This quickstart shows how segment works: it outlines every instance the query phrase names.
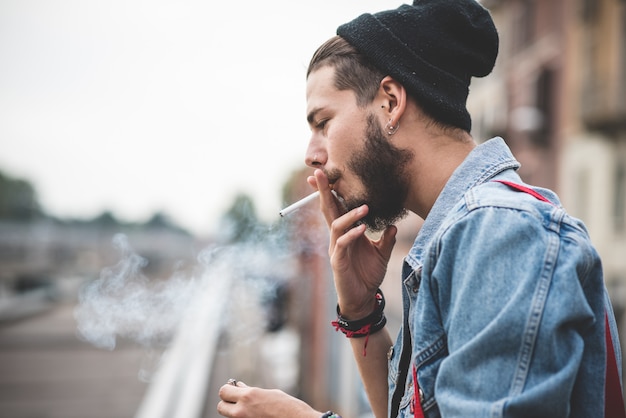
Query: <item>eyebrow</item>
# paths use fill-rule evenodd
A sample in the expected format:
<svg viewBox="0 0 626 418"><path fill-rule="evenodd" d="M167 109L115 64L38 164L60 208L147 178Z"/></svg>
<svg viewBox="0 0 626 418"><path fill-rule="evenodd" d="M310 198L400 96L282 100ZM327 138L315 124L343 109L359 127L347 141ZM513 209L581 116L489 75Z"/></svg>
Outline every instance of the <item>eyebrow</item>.
<svg viewBox="0 0 626 418"><path fill-rule="evenodd" d="M307 116L307 122L311 125L313 124L316 116L322 109L321 107L317 107L310 111Z"/></svg>

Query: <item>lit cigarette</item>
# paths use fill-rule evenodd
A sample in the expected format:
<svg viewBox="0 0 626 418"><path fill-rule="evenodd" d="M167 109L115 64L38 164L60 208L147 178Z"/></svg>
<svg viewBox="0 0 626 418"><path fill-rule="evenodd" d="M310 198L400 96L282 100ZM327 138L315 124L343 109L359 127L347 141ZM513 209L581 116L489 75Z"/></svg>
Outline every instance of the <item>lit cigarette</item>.
<svg viewBox="0 0 626 418"><path fill-rule="evenodd" d="M308 203L319 197L319 190L313 193L292 204L285 208L279 211L280 216L283 217L297 210Z"/></svg>

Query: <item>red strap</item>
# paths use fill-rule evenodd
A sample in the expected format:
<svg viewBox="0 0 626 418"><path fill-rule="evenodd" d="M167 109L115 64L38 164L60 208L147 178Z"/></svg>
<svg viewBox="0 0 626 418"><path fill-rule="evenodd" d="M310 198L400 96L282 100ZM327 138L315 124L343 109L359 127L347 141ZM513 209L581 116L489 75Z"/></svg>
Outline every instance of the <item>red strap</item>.
<svg viewBox="0 0 626 418"><path fill-rule="evenodd" d="M494 180L495 182L499 182L519 191L521 191L531 195L539 200L549 203L551 203L548 199L534 190L530 188L513 182L502 180Z"/></svg>
<svg viewBox="0 0 626 418"><path fill-rule="evenodd" d="M330 323L335 327L335 331L341 331L345 334L347 338L353 338L356 336L360 336L365 335L365 339L363 349L363 357L366 357L366 350L368 343L369 338L371 331L372 324L367 324L358 330L354 331L346 330L348 329L343 328L339 322L335 320Z"/></svg>
<svg viewBox="0 0 626 418"><path fill-rule="evenodd" d="M624 409L624 404L617 365L611 333L609 324L608 315L605 314L605 320L607 356L606 378L605 389L605 418L626 418L626 413Z"/></svg>
<svg viewBox="0 0 626 418"><path fill-rule="evenodd" d="M419 394L420 389L419 387L419 383L417 379L417 373L416 368L417 367L413 366L413 374L414 392L414 396L412 401L412 405L414 416L414 418L424 418L424 415Z"/></svg>
<svg viewBox="0 0 626 418"><path fill-rule="evenodd" d="M608 318L608 314L605 313L605 339L607 354L607 359L605 381L605 418L626 418L626 414L615 353ZM548 199L534 190L525 186L513 182L501 180L493 180L506 185L516 190L527 193L542 201L551 203Z"/></svg>

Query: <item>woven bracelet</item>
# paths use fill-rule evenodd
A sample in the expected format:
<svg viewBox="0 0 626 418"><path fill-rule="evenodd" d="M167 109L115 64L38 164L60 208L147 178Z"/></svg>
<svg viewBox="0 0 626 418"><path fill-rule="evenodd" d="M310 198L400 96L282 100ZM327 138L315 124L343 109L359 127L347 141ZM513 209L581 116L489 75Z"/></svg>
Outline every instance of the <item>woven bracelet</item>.
<svg viewBox="0 0 626 418"><path fill-rule="evenodd" d="M328 411L322 415L321 418L342 418L341 416L331 411Z"/></svg>
<svg viewBox="0 0 626 418"><path fill-rule="evenodd" d="M336 331L341 331L348 338L360 338L365 337L366 339L363 350L363 355L366 356L366 349L368 341L370 335L383 329L386 324L386 318L384 314L385 300L382 292L379 288L376 293L374 311L366 317L358 320L348 320L342 317L339 306L337 304L337 320L331 322Z"/></svg>
<svg viewBox="0 0 626 418"><path fill-rule="evenodd" d="M375 296L375 303L373 312L364 318L357 320L348 320L342 317L339 306L337 304L337 323L342 330L356 331L369 324L373 324L379 321L381 316L384 316L385 300L382 291L378 289Z"/></svg>

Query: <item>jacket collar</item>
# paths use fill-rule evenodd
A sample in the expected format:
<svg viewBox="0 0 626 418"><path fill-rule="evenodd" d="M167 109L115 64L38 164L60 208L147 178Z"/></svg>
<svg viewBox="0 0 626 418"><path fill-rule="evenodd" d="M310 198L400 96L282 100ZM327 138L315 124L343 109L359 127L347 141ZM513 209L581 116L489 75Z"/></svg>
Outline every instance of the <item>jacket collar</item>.
<svg viewBox="0 0 626 418"><path fill-rule="evenodd" d="M517 170L520 166L519 162L514 158L509 148L501 137L496 137L475 147L453 173L441 192L422 226L406 259L413 269L418 269L422 262L422 252L440 226L447 215L469 189L486 182L505 170L513 169Z"/></svg>

